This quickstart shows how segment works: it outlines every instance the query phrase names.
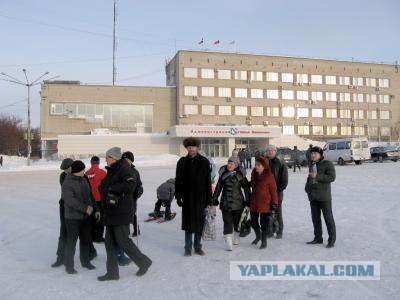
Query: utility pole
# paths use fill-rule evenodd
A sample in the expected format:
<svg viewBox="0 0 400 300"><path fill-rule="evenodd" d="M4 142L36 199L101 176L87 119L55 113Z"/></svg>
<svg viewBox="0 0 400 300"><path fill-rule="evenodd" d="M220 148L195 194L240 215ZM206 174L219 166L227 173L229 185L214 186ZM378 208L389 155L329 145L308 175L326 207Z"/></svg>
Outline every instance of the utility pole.
<svg viewBox="0 0 400 300"><path fill-rule="evenodd" d="M116 0L114 0L113 17L113 78L112 82L113 86L115 85L116 77L116 69L115 62L116 44L116 7Z"/></svg>
<svg viewBox="0 0 400 300"><path fill-rule="evenodd" d="M1 73L0 73L3 77L4 76L8 78L1 78L2 80L10 82L15 84L22 85L27 87L27 92L28 96L27 101L28 108L27 109L27 118L28 116L27 123L27 165L30 166L31 144L31 126L30 105L30 93L31 87L40 84L42 78L49 74L49 72L46 72L40 76L35 80L30 82L28 78L26 69L23 69L24 77L25 75L26 82L24 82L3 72ZM49 80L56 78L58 76L48 79Z"/></svg>

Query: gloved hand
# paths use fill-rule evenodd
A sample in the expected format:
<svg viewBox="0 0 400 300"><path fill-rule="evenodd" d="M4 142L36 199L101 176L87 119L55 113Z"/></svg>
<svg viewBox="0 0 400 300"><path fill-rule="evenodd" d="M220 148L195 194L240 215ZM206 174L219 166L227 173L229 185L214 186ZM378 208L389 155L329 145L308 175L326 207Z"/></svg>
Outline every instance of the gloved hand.
<svg viewBox="0 0 400 300"><path fill-rule="evenodd" d="M96 222L100 222L101 218L101 216L100 212L96 211L98 212L95 212L95 216Z"/></svg>
<svg viewBox="0 0 400 300"><path fill-rule="evenodd" d="M86 214L90 216L91 215L93 211L93 207L89 205L86 210Z"/></svg>
<svg viewBox="0 0 400 300"><path fill-rule="evenodd" d="M177 198L177 205L180 207L184 206L183 205L183 201L180 197L178 200Z"/></svg>

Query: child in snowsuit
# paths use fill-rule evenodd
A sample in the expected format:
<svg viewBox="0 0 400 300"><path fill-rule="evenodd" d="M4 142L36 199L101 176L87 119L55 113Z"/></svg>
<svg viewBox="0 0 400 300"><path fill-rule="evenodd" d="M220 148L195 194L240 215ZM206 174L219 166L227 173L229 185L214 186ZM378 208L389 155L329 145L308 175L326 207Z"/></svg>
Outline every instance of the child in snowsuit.
<svg viewBox="0 0 400 300"><path fill-rule="evenodd" d="M174 178L170 178L165 182L158 187L157 190L157 199L158 199L155 205L154 214L155 217L161 217L162 215L160 211L161 205L165 206L165 219L170 221L171 217L171 203L174 197L175 189L175 180Z"/></svg>

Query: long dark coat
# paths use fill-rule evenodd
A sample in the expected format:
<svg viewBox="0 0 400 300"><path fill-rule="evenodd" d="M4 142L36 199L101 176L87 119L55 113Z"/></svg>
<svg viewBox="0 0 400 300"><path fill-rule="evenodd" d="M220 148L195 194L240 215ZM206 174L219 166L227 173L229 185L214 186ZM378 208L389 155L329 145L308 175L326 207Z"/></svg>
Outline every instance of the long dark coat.
<svg viewBox="0 0 400 300"><path fill-rule="evenodd" d="M211 173L210 164L207 158L199 154L194 157L188 155L179 159L176 169L175 188L175 198L183 200L182 211L182 230L186 230L195 233L201 233L203 228L204 220L204 212L207 205L211 205Z"/></svg>

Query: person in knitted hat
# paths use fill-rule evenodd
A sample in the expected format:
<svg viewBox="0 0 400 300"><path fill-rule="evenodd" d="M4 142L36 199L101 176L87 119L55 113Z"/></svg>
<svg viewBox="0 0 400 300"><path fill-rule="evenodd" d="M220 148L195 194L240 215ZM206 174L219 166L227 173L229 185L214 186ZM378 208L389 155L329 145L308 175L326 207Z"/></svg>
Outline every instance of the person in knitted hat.
<svg viewBox="0 0 400 300"><path fill-rule="evenodd" d="M310 203L314 233L314 239L306 244L323 244L321 213L322 212L326 224L329 237L328 240L327 248L333 248L336 240L336 229L332 209L331 183L335 181L336 175L334 166L332 162L324 159L323 150L319 147L315 146L310 149L310 154L312 162L306 184L305 189L309 199Z"/></svg>
<svg viewBox="0 0 400 300"><path fill-rule="evenodd" d="M224 228L223 232L227 251L232 251L234 245L238 245L240 241L239 223L244 207L248 207L250 204L250 186L245 174L242 173L243 168L239 168L240 162L239 158L237 156L233 156L228 159L227 164L221 173L215 190L213 196L213 205L220 205L224 224ZM220 202L217 200L221 194Z"/></svg>
<svg viewBox="0 0 400 300"><path fill-rule="evenodd" d="M50 266L54 268L58 267L64 264L64 258L66 239L66 229L64 213L64 200L60 197L59 204L60 227L60 231L58 240L57 253L56 251L57 258L55 262ZM64 158L59 168L63 171L62 172L59 177L60 187L62 185L66 177L70 172L73 161L71 158Z"/></svg>

